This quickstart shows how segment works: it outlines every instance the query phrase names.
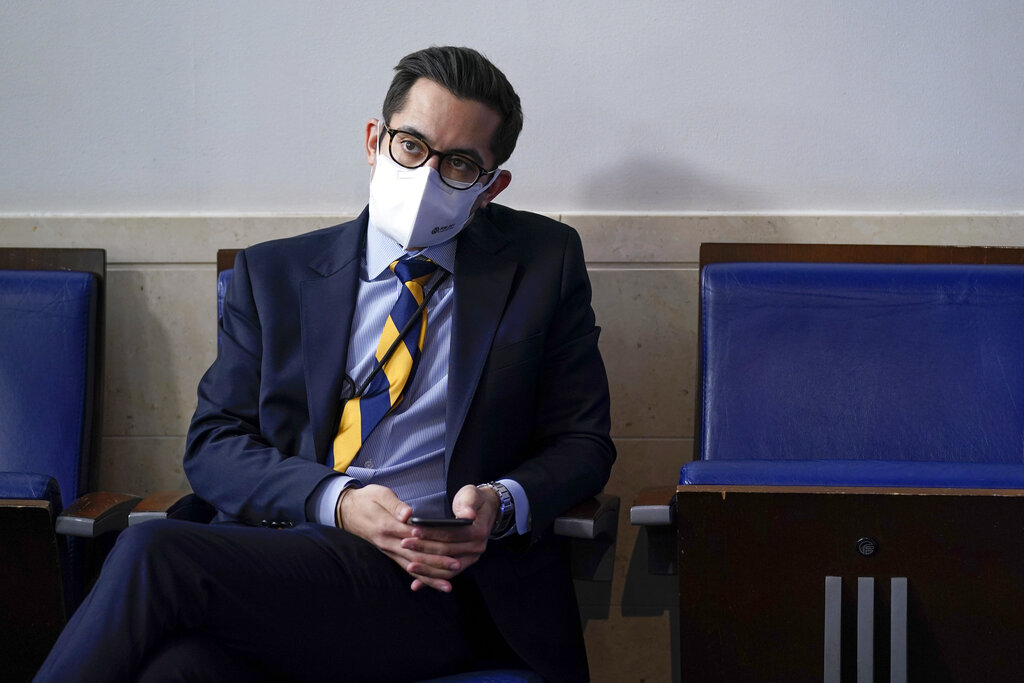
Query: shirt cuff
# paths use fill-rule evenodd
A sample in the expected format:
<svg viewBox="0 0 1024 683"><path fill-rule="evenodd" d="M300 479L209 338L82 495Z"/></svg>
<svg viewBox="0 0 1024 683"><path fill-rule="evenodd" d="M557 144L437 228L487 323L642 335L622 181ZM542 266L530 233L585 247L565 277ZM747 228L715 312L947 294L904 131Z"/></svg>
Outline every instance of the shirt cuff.
<svg viewBox="0 0 1024 683"><path fill-rule="evenodd" d="M306 501L306 514L307 520L332 527L336 526L336 507L341 494L347 487L360 485L359 481L347 475L338 474L327 478L320 482Z"/></svg>
<svg viewBox="0 0 1024 683"><path fill-rule="evenodd" d="M514 528L515 532L521 535L528 533L530 530L530 512L529 501L524 489L520 484L513 480L509 479L501 479L497 481L504 485L508 489L513 501L515 513L515 521Z"/></svg>

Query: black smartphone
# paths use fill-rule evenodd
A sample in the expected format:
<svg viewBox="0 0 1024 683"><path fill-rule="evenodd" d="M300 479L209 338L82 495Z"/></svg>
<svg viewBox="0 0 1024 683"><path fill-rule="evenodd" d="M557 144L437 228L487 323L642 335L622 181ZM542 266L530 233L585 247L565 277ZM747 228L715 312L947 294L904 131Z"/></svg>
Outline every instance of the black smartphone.
<svg viewBox="0 0 1024 683"><path fill-rule="evenodd" d="M471 525L473 520L462 518L423 518L413 516L408 522L413 525L429 527L460 526Z"/></svg>

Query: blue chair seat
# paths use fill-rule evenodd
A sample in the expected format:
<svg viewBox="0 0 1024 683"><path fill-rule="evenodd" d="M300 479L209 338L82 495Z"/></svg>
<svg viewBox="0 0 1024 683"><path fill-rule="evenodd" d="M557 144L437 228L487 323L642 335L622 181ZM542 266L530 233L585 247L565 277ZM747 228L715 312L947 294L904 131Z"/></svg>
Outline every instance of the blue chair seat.
<svg viewBox="0 0 1024 683"><path fill-rule="evenodd" d="M423 681L422 683L543 683L543 679L535 673L524 670L491 670L493 671L470 672Z"/></svg>
<svg viewBox="0 0 1024 683"><path fill-rule="evenodd" d="M62 503L59 485L55 479L48 475L25 472L0 472L0 499L17 499L40 500L49 502L53 516L59 515L62 510Z"/></svg>

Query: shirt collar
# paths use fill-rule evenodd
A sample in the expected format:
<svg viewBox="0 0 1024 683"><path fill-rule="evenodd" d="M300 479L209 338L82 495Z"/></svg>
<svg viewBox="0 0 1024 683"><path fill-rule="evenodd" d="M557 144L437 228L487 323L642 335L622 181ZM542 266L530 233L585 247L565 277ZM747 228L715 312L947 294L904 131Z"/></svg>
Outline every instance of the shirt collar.
<svg viewBox="0 0 1024 683"><path fill-rule="evenodd" d="M458 237L454 237L446 242L413 252L408 252L392 239L375 228L372 222L368 222L365 260L367 276L371 280L376 280L395 260L408 256L425 256L449 272L454 274L455 264L455 256Z"/></svg>

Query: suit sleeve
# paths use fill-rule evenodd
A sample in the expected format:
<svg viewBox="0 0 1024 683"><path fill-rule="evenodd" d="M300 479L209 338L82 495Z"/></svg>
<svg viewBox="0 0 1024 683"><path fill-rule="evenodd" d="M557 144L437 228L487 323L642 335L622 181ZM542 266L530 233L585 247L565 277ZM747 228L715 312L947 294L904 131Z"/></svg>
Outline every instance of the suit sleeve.
<svg viewBox="0 0 1024 683"><path fill-rule="evenodd" d="M600 492L607 481L615 458L615 449L610 437L610 401L606 372L598 347L599 329L591 305L591 287L578 234L569 229L564 245L558 303L547 332L532 433L529 448L531 455L506 476L521 483L529 498L534 539L544 533L558 515L585 499Z"/></svg>
<svg viewBox="0 0 1024 683"><path fill-rule="evenodd" d="M261 436L260 427L263 330L245 250L238 254L226 296L220 325L221 347L216 360L199 383L197 408L187 436L184 468L195 493L215 506L223 517L256 524L266 521L299 523L306 520L305 501L320 482L332 474L331 470L311 459L286 456Z"/></svg>

